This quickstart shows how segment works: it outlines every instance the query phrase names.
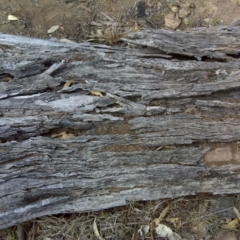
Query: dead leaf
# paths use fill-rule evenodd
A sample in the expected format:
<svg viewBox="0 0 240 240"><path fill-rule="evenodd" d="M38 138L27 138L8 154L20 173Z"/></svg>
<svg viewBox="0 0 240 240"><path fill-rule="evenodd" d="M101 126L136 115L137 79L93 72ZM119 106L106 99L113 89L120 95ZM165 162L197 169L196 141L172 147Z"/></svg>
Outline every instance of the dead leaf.
<svg viewBox="0 0 240 240"><path fill-rule="evenodd" d="M166 222L167 221L171 223L174 223L180 220L180 218L176 217L174 218L166 218Z"/></svg>
<svg viewBox="0 0 240 240"><path fill-rule="evenodd" d="M59 139L64 140L68 140L75 137L73 134L69 133L68 134L65 132L61 135L63 136Z"/></svg>
<svg viewBox="0 0 240 240"><path fill-rule="evenodd" d="M226 224L221 225L221 227L225 229L230 230L236 229L237 226L239 222L238 218L235 219L230 222Z"/></svg>
<svg viewBox="0 0 240 240"><path fill-rule="evenodd" d="M78 197L82 195L85 191L85 189L83 190L74 190L70 191L70 195L74 197Z"/></svg>
<svg viewBox="0 0 240 240"><path fill-rule="evenodd" d="M67 43L74 43L74 42L68 39L64 38L59 40L62 42Z"/></svg>
<svg viewBox="0 0 240 240"><path fill-rule="evenodd" d="M56 134L52 134L51 137L53 138L57 138L61 140L68 140L76 136L70 133L66 133L66 131L63 131L63 132Z"/></svg>
<svg viewBox="0 0 240 240"><path fill-rule="evenodd" d="M53 134L52 133L51 138L56 138L61 134Z"/></svg>
<svg viewBox="0 0 240 240"><path fill-rule="evenodd" d="M168 222L169 222L173 224L175 228L179 228L181 225L181 219L177 217L173 218L168 218L164 219Z"/></svg>
<svg viewBox="0 0 240 240"><path fill-rule="evenodd" d="M12 15L8 15L8 16L7 20L10 21L15 21L19 20L16 16Z"/></svg>
<svg viewBox="0 0 240 240"><path fill-rule="evenodd" d="M55 32L59 27L59 25L55 25L57 26L52 26L48 31L49 34Z"/></svg>
<svg viewBox="0 0 240 240"><path fill-rule="evenodd" d="M137 23L138 22L134 22L134 25L132 29L133 32L139 32L140 29Z"/></svg>
<svg viewBox="0 0 240 240"><path fill-rule="evenodd" d="M233 211L236 216L238 219L239 221L240 219L240 214L237 208L235 207L233 207Z"/></svg>
<svg viewBox="0 0 240 240"><path fill-rule="evenodd" d="M102 93L96 90L89 90L90 93L97 96L103 97L103 95L101 94Z"/></svg>
<svg viewBox="0 0 240 240"><path fill-rule="evenodd" d="M157 225L162 221L168 212L170 207L169 205L163 209L159 217L154 219L153 222Z"/></svg>
<svg viewBox="0 0 240 240"><path fill-rule="evenodd" d="M66 82L63 87L64 88L66 88L70 86L71 84L77 82L74 80L70 80L66 81Z"/></svg>
<svg viewBox="0 0 240 240"><path fill-rule="evenodd" d="M93 223L93 230L96 237L100 240L104 240L105 239L101 237L98 230L96 222L96 216Z"/></svg>

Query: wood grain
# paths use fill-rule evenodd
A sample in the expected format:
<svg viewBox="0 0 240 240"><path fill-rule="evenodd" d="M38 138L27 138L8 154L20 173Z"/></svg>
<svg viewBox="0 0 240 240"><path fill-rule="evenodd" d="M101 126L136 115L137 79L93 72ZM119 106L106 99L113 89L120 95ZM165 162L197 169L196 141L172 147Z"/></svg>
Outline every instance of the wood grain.
<svg viewBox="0 0 240 240"><path fill-rule="evenodd" d="M238 149L240 137L239 115L240 87L239 75L240 71L239 56L240 25L238 21L229 26L216 27L209 29L193 29L186 32L176 32L165 30L149 30L131 34L124 41L131 44L124 47L117 47L85 43L65 43L55 40L46 40L0 34L0 210L0 229L8 227L41 216L60 213L94 211L127 204L132 201L172 198L206 192L213 194L239 193L240 167L240 157ZM73 138L63 140L60 136L64 132ZM67 80L73 80L71 87L63 88ZM103 97L92 94L93 90L101 93Z"/></svg>

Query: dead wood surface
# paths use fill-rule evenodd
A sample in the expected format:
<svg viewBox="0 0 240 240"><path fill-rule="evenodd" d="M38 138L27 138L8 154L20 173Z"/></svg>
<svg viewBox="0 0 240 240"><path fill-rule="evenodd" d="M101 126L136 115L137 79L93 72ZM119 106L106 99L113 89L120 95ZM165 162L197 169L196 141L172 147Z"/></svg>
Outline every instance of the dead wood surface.
<svg viewBox="0 0 240 240"><path fill-rule="evenodd" d="M114 47L87 43L64 43L57 40L45 40L0 34L0 200L0 229L45 215L69 212L94 211L127 204L131 201L172 198L206 192L216 194L240 193L239 184L240 154L238 150L240 136L239 113L240 91L240 63L239 59L240 45L240 24L239 20L230 26L199 29L193 29L186 32L176 32L165 30L149 30L131 34L124 41L131 44L124 47ZM65 140L58 138L64 130L68 134L72 134L72 138ZM74 84L66 88L62 88L67 80L75 80ZM99 92L104 96L91 94L92 90Z"/></svg>

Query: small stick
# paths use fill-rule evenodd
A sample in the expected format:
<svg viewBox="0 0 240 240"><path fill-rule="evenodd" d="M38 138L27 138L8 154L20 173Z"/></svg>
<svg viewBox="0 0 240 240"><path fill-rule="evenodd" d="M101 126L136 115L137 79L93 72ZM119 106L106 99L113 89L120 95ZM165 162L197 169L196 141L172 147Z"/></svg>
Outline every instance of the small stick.
<svg viewBox="0 0 240 240"><path fill-rule="evenodd" d="M113 22L115 22L114 19L113 19L107 15L105 13L101 12L102 15L110 21Z"/></svg>
<svg viewBox="0 0 240 240"><path fill-rule="evenodd" d="M18 224L17 227L17 232L18 240L26 240L26 237L25 232L22 226L23 225Z"/></svg>

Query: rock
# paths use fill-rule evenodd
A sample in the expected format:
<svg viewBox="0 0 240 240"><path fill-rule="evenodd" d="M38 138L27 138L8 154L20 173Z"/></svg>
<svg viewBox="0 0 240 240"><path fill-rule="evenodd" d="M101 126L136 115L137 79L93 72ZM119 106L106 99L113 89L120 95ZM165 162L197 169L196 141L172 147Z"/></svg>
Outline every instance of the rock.
<svg viewBox="0 0 240 240"><path fill-rule="evenodd" d="M179 10L179 16L180 18L184 18L188 16L190 13L191 12L189 8L183 8Z"/></svg>
<svg viewBox="0 0 240 240"><path fill-rule="evenodd" d="M174 30L178 28L180 26L181 22L181 21L174 13L170 13L166 15L164 19L165 21L165 27L172 29L174 29Z"/></svg>
<svg viewBox="0 0 240 240"><path fill-rule="evenodd" d="M193 223L190 229L191 232L199 236L206 236L208 229L207 224L205 222L201 221L197 221Z"/></svg>

